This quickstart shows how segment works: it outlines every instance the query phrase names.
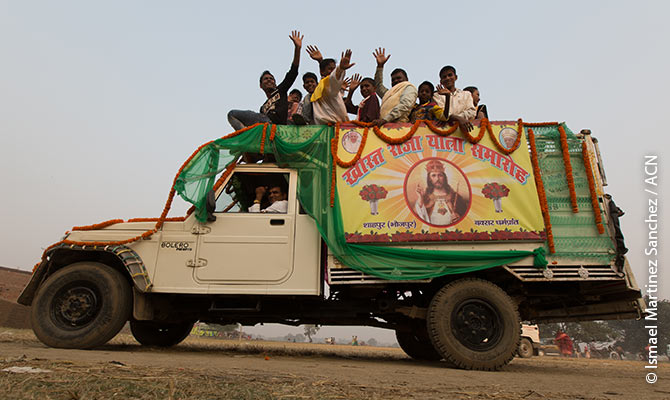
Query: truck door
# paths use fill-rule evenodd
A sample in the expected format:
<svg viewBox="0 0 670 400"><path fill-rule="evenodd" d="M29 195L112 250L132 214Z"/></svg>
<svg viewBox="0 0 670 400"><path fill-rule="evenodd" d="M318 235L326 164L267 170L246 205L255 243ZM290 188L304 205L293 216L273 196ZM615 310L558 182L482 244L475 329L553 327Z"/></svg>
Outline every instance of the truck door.
<svg viewBox="0 0 670 400"><path fill-rule="evenodd" d="M249 166L252 172L236 171L230 179L217 199L217 205L215 211L216 221L204 225L198 239L197 264L194 274L196 281L213 284L279 284L287 280L293 272L293 243L295 224L295 195L296 191L294 173L290 171L281 172L268 168L256 168ZM281 187L287 196L286 212L250 212L249 208L254 205L256 194L255 189L262 185L268 193L274 188ZM265 197L259 205L264 210L271 204ZM274 209L283 208L275 205Z"/></svg>

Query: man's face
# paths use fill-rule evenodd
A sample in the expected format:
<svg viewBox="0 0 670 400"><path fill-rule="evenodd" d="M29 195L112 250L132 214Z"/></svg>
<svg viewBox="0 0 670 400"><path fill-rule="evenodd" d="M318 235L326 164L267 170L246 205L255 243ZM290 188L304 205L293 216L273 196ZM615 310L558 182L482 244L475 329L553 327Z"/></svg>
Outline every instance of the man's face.
<svg viewBox="0 0 670 400"><path fill-rule="evenodd" d="M273 187L269 189L268 197L271 204L281 200L286 200L286 194L283 193L280 187Z"/></svg>
<svg viewBox="0 0 670 400"><path fill-rule="evenodd" d="M368 81L366 81L362 83L361 82L360 89L361 94L364 98L369 96L375 92L375 87Z"/></svg>
<svg viewBox="0 0 670 400"><path fill-rule="evenodd" d="M271 74L264 74L261 80L260 87L263 91L267 92L275 89L276 88L276 84L275 79Z"/></svg>
<svg viewBox="0 0 670 400"><path fill-rule="evenodd" d="M288 102L291 102L296 103L300 101L300 99L298 95L294 93L288 95Z"/></svg>
<svg viewBox="0 0 670 400"><path fill-rule="evenodd" d="M331 62L326 66L324 68L320 73L321 73L322 77L325 77L330 75L336 67L336 64Z"/></svg>
<svg viewBox="0 0 670 400"><path fill-rule="evenodd" d="M433 95L432 91L428 85L424 85L419 88L418 95L419 100L421 104L423 104L431 100Z"/></svg>
<svg viewBox="0 0 670 400"><path fill-rule="evenodd" d="M511 149L514 145L516 141L516 137L510 136L503 138L505 145L505 146L507 149Z"/></svg>
<svg viewBox="0 0 670 400"><path fill-rule="evenodd" d="M446 70L440 74L440 83L446 88L451 90L455 87L455 83L457 79L457 75L451 70Z"/></svg>
<svg viewBox="0 0 670 400"><path fill-rule="evenodd" d="M431 172L429 175L430 180L433 185L433 187L440 189L444 189L446 184L446 177L443 173L437 172Z"/></svg>
<svg viewBox="0 0 670 400"><path fill-rule="evenodd" d="M473 102L474 106L476 107L478 104L480 100L480 95L478 90L473 90L472 94Z"/></svg>
<svg viewBox="0 0 670 400"><path fill-rule="evenodd" d="M404 74L400 72L396 72L396 73L391 75L391 82L392 86L394 86L399 83L406 81L407 81L407 79Z"/></svg>
<svg viewBox="0 0 670 400"><path fill-rule="evenodd" d="M309 94L313 93L317 85L317 81L312 78L308 78L304 81L303 86L303 87Z"/></svg>

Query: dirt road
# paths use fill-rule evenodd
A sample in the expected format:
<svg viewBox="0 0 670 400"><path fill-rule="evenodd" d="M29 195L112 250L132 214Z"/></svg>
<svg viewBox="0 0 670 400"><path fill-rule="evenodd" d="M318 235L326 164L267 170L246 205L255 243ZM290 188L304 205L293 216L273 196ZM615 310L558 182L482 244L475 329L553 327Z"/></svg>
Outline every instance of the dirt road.
<svg viewBox="0 0 670 400"><path fill-rule="evenodd" d="M574 359L543 357L516 359L501 372L466 371L447 368L441 363L411 361L400 349L263 342L226 341L191 337L182 344L171 349L142 348L128 335L119 335L109 344L97 350L69 350L46 348L28 331L0 329L0 370L13 367L28 367L45 369L52 372L29 374L0 372L0 398L42 398L65 399L114 398L153 398L196 399L200 398L279 399L313 398L320 399L532 399L670 399L670 368L666 363L657 372L660 380L653 386L645 382L646 371L642 362Z"/></svg>

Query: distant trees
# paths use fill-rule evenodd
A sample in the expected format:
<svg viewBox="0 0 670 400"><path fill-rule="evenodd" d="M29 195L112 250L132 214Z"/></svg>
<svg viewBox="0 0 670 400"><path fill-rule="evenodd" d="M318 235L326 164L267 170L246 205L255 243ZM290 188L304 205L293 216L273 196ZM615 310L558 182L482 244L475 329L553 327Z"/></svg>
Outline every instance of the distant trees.
<svg viewBox="0 0 670 400"><path fill-rule="evenodd" d="M291 342L301 343L305 341L305 337L303 334L299 333L297 334L289 334L284 337L286 341Z"/></svg>
<svg viewBox="0 0 670 400"><path fill-rule="evenodd" d="M377 340L375 338L371 338L367 341L367 345L372 346L377 346L378 344Z"/></svg>
<svg viewBox="0 0 670 400"><path fill-rule="evenodd" d="M308 339L311 344L313 341L312 336L316 334L319 331L320 327L319 325L306 324L308 325L304 325L304 332Z"/></svg>

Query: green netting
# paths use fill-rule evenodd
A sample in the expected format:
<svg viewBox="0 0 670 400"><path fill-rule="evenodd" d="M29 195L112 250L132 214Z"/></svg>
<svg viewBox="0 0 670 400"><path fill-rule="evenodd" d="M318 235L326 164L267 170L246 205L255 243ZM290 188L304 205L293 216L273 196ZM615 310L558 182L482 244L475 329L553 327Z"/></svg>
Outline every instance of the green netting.
<svg viewBox="0 0 670 400"><path fill-rule="evenodd" d="M557 256L572 259L587 259L593 262L608 264L615 258L615 252L614 243L607 234L599 234L596 226L587 177L582 156L581 139L574 135L564 123L562 125L566 133L579 212L573 214L560 142L560 134L557 126L546 126L533 128L536 135L536 145L542 178L545 189ZM601 208L600 213L605 226L606 218Z"/></svg>
<svg viewBox="0 0 670 400"><path fill-rule="evenodd" d="M179 175L175 188L182 198L196 206L196 218L204 223L206 219L205 201L207 192L212 189L217 175L243 152L259 152L264 129L266 128L265 153L273 153L279 165L298 170L298 197L305 211L315 220L322 237L335 257L346 266L375 276L393 280L423 279L445 275L469 272L511 263L530 256L534 256L534 266L543 267L547 264L542 247L532 251L449 251L410 249L368 244L350 244L345 241L339 202L335 193L335 207L330 207L330 195L332 158L330 154L330 141L334 134L334 128L326 126L276 126L276 135L273 141L269 140L271 128L258 125L237 135L216 140L200 149Z"/></svg>

